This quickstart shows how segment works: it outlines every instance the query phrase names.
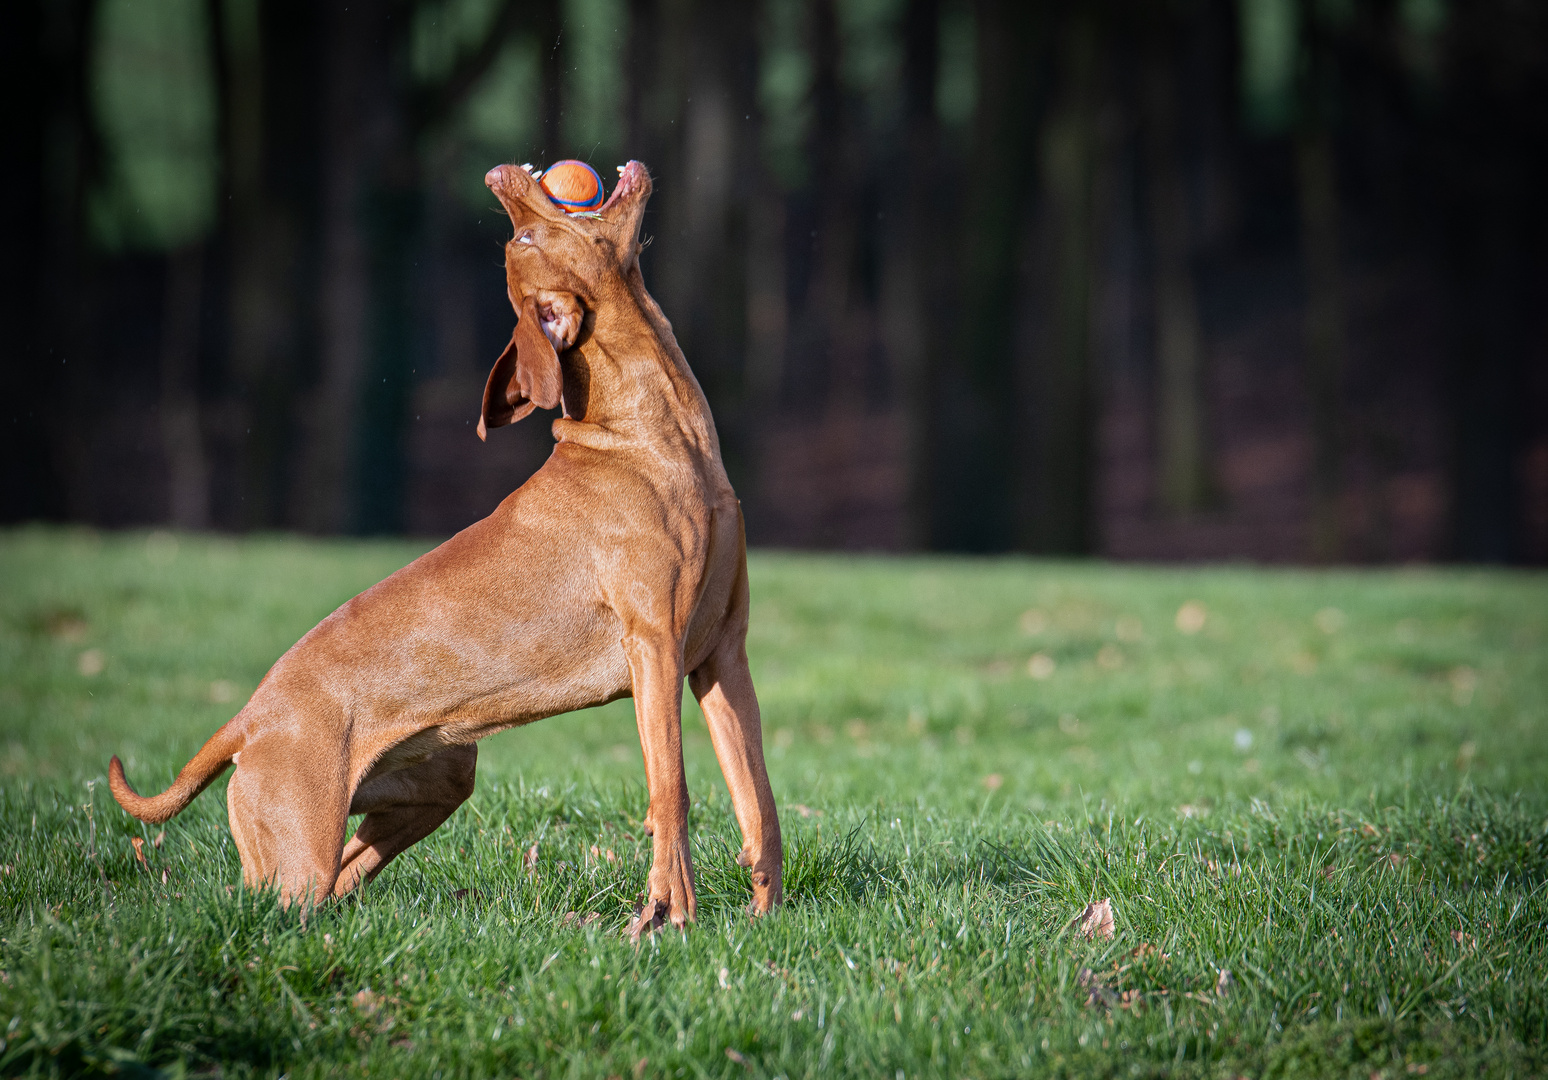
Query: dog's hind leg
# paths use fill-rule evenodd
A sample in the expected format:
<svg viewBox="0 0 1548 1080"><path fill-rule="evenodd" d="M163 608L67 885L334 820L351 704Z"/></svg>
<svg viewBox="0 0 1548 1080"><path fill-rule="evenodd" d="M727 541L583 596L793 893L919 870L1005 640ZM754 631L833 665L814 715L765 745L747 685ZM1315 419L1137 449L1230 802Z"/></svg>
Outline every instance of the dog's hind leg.
<svg viewBox="0 0 1548 1080"><path fill-rule="evenodd" d="M228 788L229 822L242 860L244 881L249 888L277 887L282 905L299 902L308 908L332 894L339 864L339 853L348 816L342 755L320 753L315 745L305 740L269 739L250 742L243 750Z"/></svg>
<svg viewBox="0 0 1548 1080"><path fill-rule="evenodd" d="M418 764L367 780L356 793L349 812L366 814L356 832L343 849L333 895L342 895L378 875L388 862L439 827L473 793L477 754L476 743L445 748Z"/></svg>
<svg viewBox="0 0 1548 1080"><path fill-rule="evenodd" d="M708 659L689 675L690 685L704 713L716 755L726 781L744 841L737 862L751 870L754 914L763 914L782 901L782 841L776 806L764 759L759 708L748 665L742 636L727 634Z"/></svg>

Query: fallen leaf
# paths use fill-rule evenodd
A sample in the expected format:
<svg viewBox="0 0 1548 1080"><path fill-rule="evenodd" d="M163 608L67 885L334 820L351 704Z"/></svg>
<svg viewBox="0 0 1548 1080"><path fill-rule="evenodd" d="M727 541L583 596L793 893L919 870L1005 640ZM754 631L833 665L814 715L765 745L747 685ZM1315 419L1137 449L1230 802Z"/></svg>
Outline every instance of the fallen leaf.
<svg viewBox="0 0 1548 1080"><path fill-rule="evenodd" d="M727 1047L725 1050L726 1057L733 1062L746 1068L751 1067L744 1055L733 1048Z"/></svg>
<svg viewBox="0 0 1548 1080"><path fill-rule="evenodd" d="M352 1003L356 1009L368 1015L373 1015L381 1006L381 997L368 988L359 991L352 997Z"/></svg>
<svg viewBox="0 0 1548 1080"><path fill-rule="evenodd" d="M1219 969L1214 993L1219 997L1225 997L1232 991L1235 981L1229 969Z"/></svg>
<svg viewBox="0 0 1548 1080"><path fill-rule="evenodd" d="M154 848L159 849L162 847L165 837L165 830L160 830L153 839L152 842Z"/></svg>
<svg viewBox="0 0 1548 1080"><path fill-rule="evenodd" d="M137 836L130 839L136 858L142 866L146 866L148 870L148 864L143 853L144 840Z"/></svg>
<svg viewBox="0 0 1548 1080"><path fill-rule="evenodd" d="M1174 622L1177 629L1181 632L1188 635L1198 634L1204 627L1207 620L1207 612L1203 604L1197 601L1189 600L1180 606L1176 614Z"/></svg>
<svg viewBox="0 0 1548 1080"><path fill-rule="evenodd" d="M525 853L523 859L524 867L529 874L533 873L536 867L538 856L538 846L535 842Z"/></svg>
<svg viewBox="0 0 1548 1080"><path fill-rule="evenodd" d="M1104 938L1108 939L1114 937L1114 917L1109 897L1087 905L1071 924L1072 928L1077 929L1079 933L1088 939Z"/></svg>

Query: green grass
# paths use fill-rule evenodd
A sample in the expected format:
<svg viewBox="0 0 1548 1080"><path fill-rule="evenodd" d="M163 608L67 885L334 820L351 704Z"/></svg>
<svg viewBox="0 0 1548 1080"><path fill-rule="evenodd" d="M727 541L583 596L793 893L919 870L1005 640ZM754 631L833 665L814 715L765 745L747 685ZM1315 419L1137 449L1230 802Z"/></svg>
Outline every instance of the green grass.
<svg viewBox="0 0 1548 1080"><path fill-rule="evenodd" d="M754 555L752 657L786 841L786 908L752 923L729 802L697 710L684 710L700 907L696 926L633 947L618 933L645 880L644 787L629 701L505 733L484 743L475 797L362 895L301 921L266 895L243 893L219 784L160 832L120 812L101 781L109 754L120 752L140 790L159 788L254 687L269 664L324 613L421 551L415 544L151 537L27 529L0 536L0 1076L214 1071L222 1075L625 1076L1534 1076L1548 1071L1548 577L1507 572L1186 570L1025 561ZM1111 897L1117 936L1091 941L1069 928L1085 903ZM1178 608L1193 601L1207 616L1196 634L1176 629Z"/></svg>

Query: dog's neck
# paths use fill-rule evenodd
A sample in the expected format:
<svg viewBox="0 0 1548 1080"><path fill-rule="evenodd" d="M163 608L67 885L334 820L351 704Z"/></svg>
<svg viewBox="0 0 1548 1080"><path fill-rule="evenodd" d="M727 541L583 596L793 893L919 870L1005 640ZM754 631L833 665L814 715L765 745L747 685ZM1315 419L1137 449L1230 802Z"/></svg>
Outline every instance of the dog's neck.
<svg viewBox="0 0 1548 1080"><path fill-rule="evenodd" d="M586 339L563 355L566 418L553 422L557 441L616 448L621 440L633 443L675 444L720 462L720 448L709 405L673 334L670 324L646 290L637 265L613 293L599 298Z"/></svg>

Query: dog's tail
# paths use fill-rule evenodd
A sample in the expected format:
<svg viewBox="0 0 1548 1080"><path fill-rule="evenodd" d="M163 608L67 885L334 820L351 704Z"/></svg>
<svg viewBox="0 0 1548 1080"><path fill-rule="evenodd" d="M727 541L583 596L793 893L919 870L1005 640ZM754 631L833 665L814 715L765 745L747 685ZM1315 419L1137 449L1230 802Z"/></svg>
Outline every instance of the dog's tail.
<svg viewBox="0 0 1548 1080"><path fill-rule="evenodd" d="M163 823L184 809L192 800L225 771L242 747L244 741L237 720L233 719L216 732L184 767L170 787L158 795L148 797L139 795L128 783L120 759L115 754L111 759L108 772L109 785L113 795L122 808L137 819L152 824Z"/></svg>

